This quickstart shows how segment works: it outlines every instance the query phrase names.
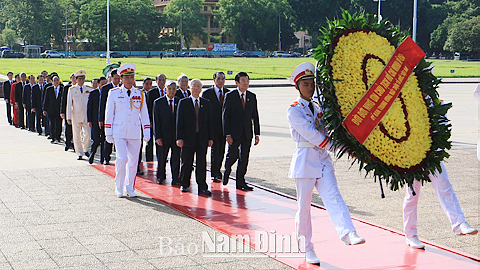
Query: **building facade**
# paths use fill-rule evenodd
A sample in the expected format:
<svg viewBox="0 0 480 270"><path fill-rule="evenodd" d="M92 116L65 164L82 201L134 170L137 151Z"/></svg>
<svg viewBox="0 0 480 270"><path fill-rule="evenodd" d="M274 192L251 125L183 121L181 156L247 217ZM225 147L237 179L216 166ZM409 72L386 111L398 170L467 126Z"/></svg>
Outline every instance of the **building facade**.
<svg viewBox="0 0 480 270"><path fill-rule="evenodd" d="M205 33L207 34L205 40L196 37L192 42L191 47L194 48L206 48L208 43L231 43L235 41L234 37L225 36L221 34L222 28L220 24L214 20L213 10L218 10L218 0L204 0L203 9L199 11L206 17L204 28ZM172 0L153 0L153 4L158 12L164 12L165 8L170 2ZM174 34L175 29L171 28L163 28L161 34L162 35L170 35Z"/></svg>

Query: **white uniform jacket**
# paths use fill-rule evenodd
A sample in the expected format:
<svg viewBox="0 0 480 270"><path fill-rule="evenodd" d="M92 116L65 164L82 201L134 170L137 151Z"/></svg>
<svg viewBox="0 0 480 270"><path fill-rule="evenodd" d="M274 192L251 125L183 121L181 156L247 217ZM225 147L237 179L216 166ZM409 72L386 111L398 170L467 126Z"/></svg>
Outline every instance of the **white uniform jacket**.
<svg viewBox="0 0 480 270"><path fill-rule="evenodd" d="M326 149L330 149L332 145L329 138L326 134L322 120L322 114L320 106L316 102L312 102L315 114L313 114L308 106L309 102L300 97L287 109L287 115L292 139L298 144L293 155L289 173L289 178L320 178L324 169L329 169L333 170L333 166L331 158Z"/></svg>
<svg viewBox="0 0 480 270"><path fill-rule="evenodd" d="M67 97L66 118L68 120L72 120L72 122L87 122L87 106L89 93L94 89L90 86L84 85L82 87L82 92L80 91L80 87L77 85L75 85L71 87L70 86Z"/></svg>
<svg viewBox="0 0 480 270"><path fill-rule="evenodd" d="M145 138L150 138L150 124L145 95L138 89L132 86L130 97L128 96L126 88L123 85L119 87L111 89L107 99L105 119L105 136L113 136L113 138L134 139L142 139L142 129Z"/></svg>

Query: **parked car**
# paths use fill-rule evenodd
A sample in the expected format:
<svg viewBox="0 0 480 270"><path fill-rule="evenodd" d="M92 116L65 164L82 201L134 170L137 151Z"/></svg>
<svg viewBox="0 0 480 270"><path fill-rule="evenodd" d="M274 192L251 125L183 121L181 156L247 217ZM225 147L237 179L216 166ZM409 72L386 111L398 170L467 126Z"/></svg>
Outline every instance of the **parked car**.
<svg viewBox="0 0 480 270"><path fill-rule="evenodd" d="M272 55L272 57L292 57L293 55L284 51L275 51Z"/></svg>
<svg viewBox="0 0 480 270"><path fill-rule="evenodd" d="M65 58L65 54L54 50L46 50L46 51L40 54L42 58Z"/></svg>
<svg viewBox="0 0 480 270"><path fill-rule="evenodd" d="M25 56L25 54L20 52L18 52L11 50L3 50L1 54L1 58L24 58Z"/></svg>
<svg viewBox="0 0 480 270"><path fill-rule="evenodd" d="M110 52L110 58L127 58L128 56L123 54L119 52L115 52L114 51ZM100 58L106 58L106 53L100 55Z"/></svg>
<svg viewBox="0 0 480 270"><path fill-rule="evenodd" d="M245 51L239 50L238 50L234 52L233 56L236 57L241 57L244 52Z"/></svg>

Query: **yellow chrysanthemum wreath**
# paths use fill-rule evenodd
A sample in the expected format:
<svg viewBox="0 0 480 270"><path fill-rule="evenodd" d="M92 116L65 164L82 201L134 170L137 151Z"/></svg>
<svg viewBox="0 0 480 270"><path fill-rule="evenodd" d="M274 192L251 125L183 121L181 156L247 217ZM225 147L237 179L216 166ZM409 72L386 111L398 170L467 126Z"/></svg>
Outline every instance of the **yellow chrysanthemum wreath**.
<svg viewBox="0 0 480 270"><path fill-rule="evenodd" d="M314 56L317 61L317 83L320 94L322 106L326 109L324 116L331 137L339 157L346 153L360 163L360 170L364 169L390 184L391 190L396 190L405 184L412 186L414 180L429 181L429 174L440 168L440 162L449 155L445 150L450 148L450 126L445 116L451 104L443 105L439 102L436 90L440 81L428 71L429 64L423 58L408 79L394 103L365 142L361 144L343 127L342 122L357 104L382 71L395 51L395 46L399 45L406 36L386 20L378 23L374 15L351 15L345 11L342 19L328 22L328 27L323 30L322 43L316 48Z"/></svg>
<svg viewBox="0 0 480 270"><path fill-rule="evenodd" d="M418 164L424 160L431 146L430 127L427 109L416 77L413 73L407 81L401 92L402 96L398 97L381 121L387 132L382 131L381 125L377 126L370 135L364 144L370 153L388 165L392 165L407 169ZM363 96L368 88L373 84L393 54L395 49L387 39L373 32L356 32L340 37L331 62L333 79L336 90L336 94L341 110L342 116L346 118ZM365 55L376 55L381 61L372 57L363 68L363 60ZM407 115L403 112L401 97L406 107ZM362 79L364 71L365 67L366 79L366 85ZM401 138L408 135L408 139L398 142ZM407 120L409 125L410 130L407 129ZM393 139L389 138L388 133Z"/></svg>

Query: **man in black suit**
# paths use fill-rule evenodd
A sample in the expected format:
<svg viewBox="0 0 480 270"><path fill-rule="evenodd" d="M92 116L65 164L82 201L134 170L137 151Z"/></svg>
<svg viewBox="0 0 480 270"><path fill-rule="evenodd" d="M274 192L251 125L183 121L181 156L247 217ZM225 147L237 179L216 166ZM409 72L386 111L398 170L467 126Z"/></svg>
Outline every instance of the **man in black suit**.
<svg viewBox="0 0 480 270"><path fill-rule="evenodd" d="M171 166L172 182L172 186L180 186L181 182L179 179L180 155L180 149L176 144L176 121L177 107L179 100L179 98L175 96L176 90L176 83L172 81L167 85L166 96L160 98L155 100L153 108L153 128L158 151L157 154L158 165L157 170L157 184L163 184L166 178L166 163L169 150L171 149L170 168Z"/></svg>
<svg viewBox="0 0 480 270"><path fill-rule="evenodd" d="M120 82L121 78L119 74L117 74L117 69L111 70L112 82L106 84L101 88L100 93L99 117L98 119L99 123L98 123L101 128L102 132L102 136L105 137L104 123L105 119L106 104L108 95L110 90L117 87L121 86ZM103 160L100 161L106 165L109 165L111 157L110 156L112 152L113 144L109 143L105 140L104 147L104 152Z"/></svg>
<svg viewBox="0 0 480 270"><path fill-rule="evenodd" d="M10 125L13 125L13 121L11 111L10 98L11 86L13 83L13 72L8 72L7 74L8 80L3 83L4 101L5 99L6 105L7 115L7 119Z"/></svg>
<svg viewBox="0 0 480 270"><path fill-rule="evenodd" d="M225 75L222 71L218 71L213 75L214 83L215 85L202 93L202 96L210 101L212 112L212 122L214 138L213 139L213 144L211 150L211 174L213 181L220 183L222 180L222 175L220 171L224 157L225 151L225 146L226 140L223 131L222 110L225 96L230 90L224 87L225 83Z"/></svg>
<svg viewBox="0 0 480 270"><path fill-rule="evenodd" d="M43 75L38 75L37 78L37 84L34 85L32 89L31 96L31 101L32 113L34 114L35 118L35 123L36 130L39 135L42 135L43 132L41 124L41 120L43 115L42 110L43 81Z"/></svg>
<svg viewBox="0 0 480 270"><path fill-rule="evenodd" d="M182 183L182 192L187 192L190 185L190 179L193 166L194 154L196 158L196 165L195 174L198 187L198 194L203 195L210 196L211 194L206 183L206 160L207 148L212 146L213 142L213 135L210 106L210 102L206 99L199 96L202 89L202 83L198 78L191 81L191 87L192 93L191 97L181 99L178 106L177 119L177 145L182 148L181 153L182 159L180 176Z"/></svg>
<svg viewBox="0 0 480 270"><path fill-rule="evenodd" d="M154 101L166 95L166 89L165 85L166 81L166 77L163 73L156 76L156 80L157 86L152 88L147 91L147 106L149 113L150 123L153 123L153 113ZM146 161L153 161L153 154L154 140L152 135L152 137L146 146ZM155 146L157 157L157 161L159 158L159 151L158 146Z"/></svg>
<svg viewBox="0 0 480 270"><path fill-rule="evenodd" d="M51 143L53 143L56 141L60 142L60 138L62 129L62 120L60 116L62 96L64 89L63 85L60 84L60 80L58 76L53 76L53 85L48 87L45 91L45 96L43 104L43 113L46 117L48 115L50 123Z"/></svg>
<svg viewBox="0 0 480 270"><path fill-rule="evenodd" d="M188 84L189 80L187 76L184 74L183 74L178 77L177 82L179 87L177 91L175 96L176 96L181 99L182 99L191 95L190 89L189 91L188 88Z"/></svg>
<svg viewBox="0 0 480 270"><path fill-rule="evenodd" d="M19 127L20 125L21 129L25 129L24 111L23 100L23 96L24 86L27 84L26 81L27 78L26 73L22 72L20 75L21 82L16 83L15 88L15 102L17 103L18 109Z"/></svg>
<svg viewBox="0 0 480 270"><path fill-rule="evenodd" d="M76 78L74 73L72 73L70 77L70 82L66 85L64 87L62 95L61 107L61 111L60 114L61 118L65 120L65 151L68 151L68 149L74 149L73 141L72 126L73 125L69 124L66 118L66 113L67 103L68 91L70 87L76 84Z"/></svg>
<svg viewBox="0 0 480 270"><path fill-rule="evenodd" d="M33 75L29 75L28 77L29 83L28 83L24 86L22 98L23 107L25 108L26 114L26 127L27 127L29 131L35 131L35 116L33 112L32 114L32 109L31 96L32 90L35 83L35 76Z"/></svg>
<svg viewBox="0 0 480 270"><path fill-rule="evenodd" d="M89 95L87 105L87 118L88 124L91 129L91 136L92 142L91 147L91 151L89 159L89 163L92 164L97 150L98 146L100 146L100 159L101 163L104 160L103 155L104 150L103 148L105 139L101 131L98 120L100 99L100 88L107 83L107 79L105 77L101 77L93 80L97 82L97 88L90 92Z"/></svg>
<svg viewBox="0 0 480 270"><path fill-rule="evenodd" d="M247 185L244 178L247 170L249 155L253 133L255 134L255 146L259 143L260 128L257 104L256 95L248 90L249 84L249 78L248 74L244 72L240 72L235 77L235 82L238 88L226 94L223 111L223 121L224 133L226 136L226 140L229 145L225 163L225 172L223 178L223 185L228 184L231 167L238 159L236 174L236 188L240 190L245 190L250 191L254 189Z"/></svg>
<svg viewBox="0 0 480 270"><path fill-rule="evenodd" d="M37 84L39 87L41 91L41 103L40 112L45 98L46 89L53 84L47 84L45 81L46 76L44 75L47 71L43 71L37 78ZM50 128L49 123L48 116L43 115L43 113L41 113L41 118L42 125L45 129L45 136L48 136L48 139L51 139L50 132Z"/></svg>

